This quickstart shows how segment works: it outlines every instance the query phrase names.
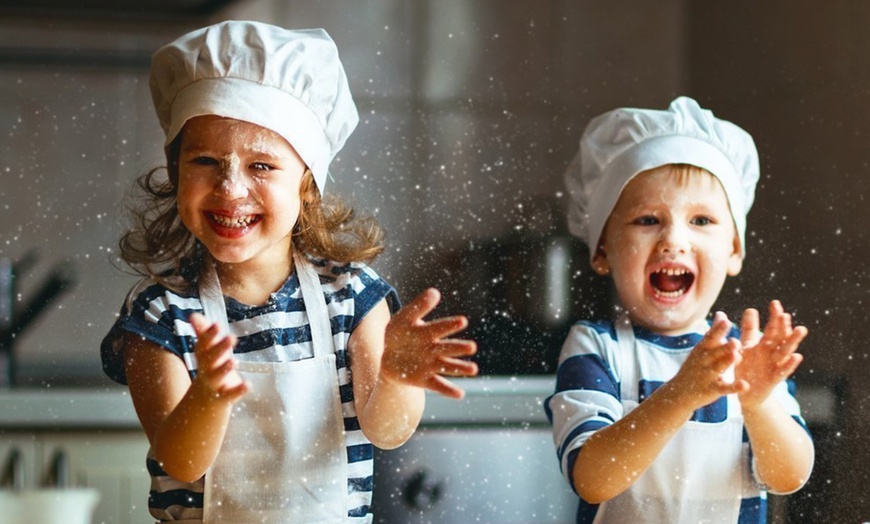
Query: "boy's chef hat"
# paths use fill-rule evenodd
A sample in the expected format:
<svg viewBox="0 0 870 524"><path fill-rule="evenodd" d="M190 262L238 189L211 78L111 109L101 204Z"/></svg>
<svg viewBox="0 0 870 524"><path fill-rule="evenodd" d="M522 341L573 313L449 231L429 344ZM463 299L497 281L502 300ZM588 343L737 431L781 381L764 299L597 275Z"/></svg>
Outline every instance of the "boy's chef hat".
<svg viewBox="0 0 870 524"><path fill-rule="evenodd" d="M357 124L359 118L335 44L323 29L291 30L257 22L229 21L209 26L186 34L155 52L152 58L150 84L153 102L161 125L166 134L165 145L169 145L190 118L212 114L250 122L277 132L291 144L311 171L319 190L323 193L330 163Z"/></svg>
<svg viewBox="0 0 870 524"><path fill-rule="evenodd" d="M603 114L591 120L580 140L580 149L565 173L566 186L571 200L568 213L569 231L584 240L590 248L590 255L594 258L604 227L625 185L638 173L668 164L690 164L707 170L719 180L724 188L741 245L741 255L745 256L745 238L746 216L754 200L754 192L760 171L757 151L752 136L731 122L715 118L712 112L701 108L695 100L680 96L672 102L667 110L620 108Z"/></svg>

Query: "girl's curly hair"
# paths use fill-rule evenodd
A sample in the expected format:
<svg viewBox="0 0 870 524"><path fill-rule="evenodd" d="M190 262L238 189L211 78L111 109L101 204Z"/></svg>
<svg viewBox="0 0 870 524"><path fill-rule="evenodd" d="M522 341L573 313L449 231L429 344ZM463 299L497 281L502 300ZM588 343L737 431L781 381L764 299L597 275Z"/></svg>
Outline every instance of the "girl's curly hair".
<svg viewBox="0 0 870 524"><path fill-rule="evenodd" d="M205 249L182 223L177 210L178 159L180 148L180 136L167 147L167 177L158 176L165 168L155 168L141 175L128 197L131 226L121 237L119 243L121 258L137 273L150 277L168 288L180 291L190 289L196 286ZM384 250L383 231L372 216L360 216L339 198L331 195L322 198L310 171L306 170L300 186L301 207L299 217L292 233L293 248L308 255L341 263L359 262L370 263Z"/></svg>

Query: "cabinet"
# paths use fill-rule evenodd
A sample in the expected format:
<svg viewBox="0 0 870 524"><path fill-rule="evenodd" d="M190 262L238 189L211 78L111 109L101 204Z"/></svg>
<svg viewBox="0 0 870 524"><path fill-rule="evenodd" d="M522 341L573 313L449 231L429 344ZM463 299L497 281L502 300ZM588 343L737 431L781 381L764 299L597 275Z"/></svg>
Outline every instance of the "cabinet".
<svg viewBox="0 0 870 524"><path fill-rule="evenodd" d="M147 512L147 499L150 481L145 465L145 458L148 448L147 439L141 431L14 431L0 430L0 456L5 464L12 450L16 449L20 452L25 479L25 487L38 487L52 467L53 460L57 452L64 453L68 463L69 482L74 485L96 488L100 493L100 500L92 519L92 524L153 524L154 520Z"/></svg>

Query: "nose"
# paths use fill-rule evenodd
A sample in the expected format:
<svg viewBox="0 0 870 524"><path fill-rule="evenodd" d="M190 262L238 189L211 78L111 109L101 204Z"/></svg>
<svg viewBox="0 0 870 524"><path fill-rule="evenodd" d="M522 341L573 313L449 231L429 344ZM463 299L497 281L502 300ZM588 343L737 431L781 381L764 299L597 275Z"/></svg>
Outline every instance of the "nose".
<svg viewBox="0 0 870 524"><path fill-rule="evenodd" d="M238 162L222 162L220 168L219 180L215 190L216 194L224 198L232 200L246 198L248 194L247 180L239 166Z"/></svg>
<svg viewBox="0 0 870 524"><path fill-rule="evenodd" d="M690 249L688 229L677 223L670 223L662 228L657 248L660 254L669 254L674 255L687 253Z"/></svg>

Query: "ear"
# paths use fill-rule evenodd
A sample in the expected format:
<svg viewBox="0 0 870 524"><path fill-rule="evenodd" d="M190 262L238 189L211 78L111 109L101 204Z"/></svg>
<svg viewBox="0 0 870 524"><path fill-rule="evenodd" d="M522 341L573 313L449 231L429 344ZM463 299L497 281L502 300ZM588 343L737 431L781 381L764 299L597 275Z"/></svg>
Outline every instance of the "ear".
<svg viewBox="0 0 870 524"><path fill-rule="evenodd" d="M603 245L599 245L592 259L592 269L598 274L602 276L609 274L610 270L609 263L606 252L603 247Z"/></svg>
<svg viewBox="0 0 870 524"><path fill-rule="evenodd" d="M739 274L742 269L742 263L743 259L742 252L742 247L739 239L737 235L735 235L732 248L732 253L729 258L727 270L727 276L735 276Z"/></svg>

